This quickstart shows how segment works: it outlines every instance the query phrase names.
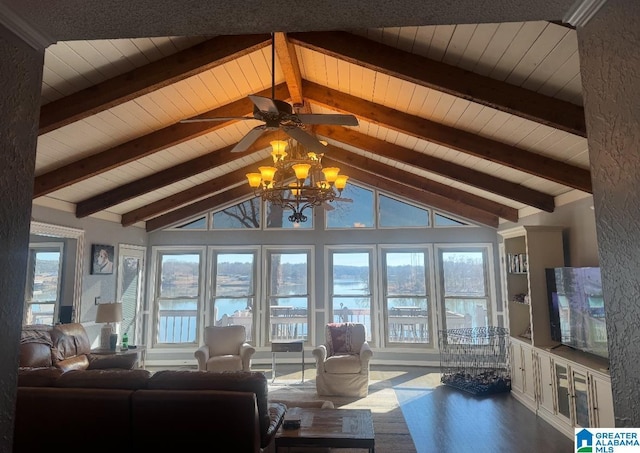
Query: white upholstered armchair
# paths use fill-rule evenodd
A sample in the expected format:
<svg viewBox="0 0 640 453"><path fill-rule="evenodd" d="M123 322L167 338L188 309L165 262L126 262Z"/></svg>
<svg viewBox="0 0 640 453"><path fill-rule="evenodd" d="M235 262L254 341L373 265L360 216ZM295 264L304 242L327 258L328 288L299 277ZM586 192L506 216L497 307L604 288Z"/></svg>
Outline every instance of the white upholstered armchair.
<svg viewBox="0 0 640 453"><path fill-rule="evenodd" d="M325 336L326 342L313 350L316 361L317 376L316 381L317 395L348 396L364 397L368 395L369 373L369 363L373 353L366 339L366 332L364 324L350 323L332 323L326 325Z"/></svg>
<svg viewBox="0 0 640 453"><path fill-rule="evenodd" d="M241 325L233 325L229 326L210 326L205 328L205 344L196 350L194 354L197 361L199 370L220 372L223 371L250 371L252 355L255 353L255 348L246 341L246 334L245 327Z"/></svg>

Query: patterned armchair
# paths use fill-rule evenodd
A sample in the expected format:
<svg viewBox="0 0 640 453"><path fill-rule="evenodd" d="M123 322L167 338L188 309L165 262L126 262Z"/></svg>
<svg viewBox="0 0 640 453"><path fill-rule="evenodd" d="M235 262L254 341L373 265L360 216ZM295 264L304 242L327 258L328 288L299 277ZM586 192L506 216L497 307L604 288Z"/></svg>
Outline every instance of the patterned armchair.
<svg viewBox="0 0 640 453"><path fill-rule="evenodd" d="M368 395L369 373L369 362L373 355L372 351L366 339L366 332L364 324L348 323L333 323L327 324L325 332L325 344L314 349L313 354L316 359L316 367L317 371L316 384L317 394L327 396L350 396L363 397Z"/></svg>

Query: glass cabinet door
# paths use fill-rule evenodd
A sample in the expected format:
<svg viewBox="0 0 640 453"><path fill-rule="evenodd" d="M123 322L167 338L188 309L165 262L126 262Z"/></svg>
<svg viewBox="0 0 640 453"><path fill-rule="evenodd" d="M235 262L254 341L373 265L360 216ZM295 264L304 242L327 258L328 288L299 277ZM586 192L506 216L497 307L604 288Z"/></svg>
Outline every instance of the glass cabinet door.
<svg viewBox="0 0 640 453"><path fill-rule="evenodd" d="M573 406L575 417L574 423L581 427L590 427L589 418L588 396L587 389L587 379L585 374L580 372L572 371L573 397Z"/></svg>
<svg viewBox="0 0 640 453"><path fill-rule="evenodd" d="M561 364L556 363L555 366L556 392L558 407L558 413L565 416L568 419L570 419L569 388L568 371L566 366Z"/></svg>

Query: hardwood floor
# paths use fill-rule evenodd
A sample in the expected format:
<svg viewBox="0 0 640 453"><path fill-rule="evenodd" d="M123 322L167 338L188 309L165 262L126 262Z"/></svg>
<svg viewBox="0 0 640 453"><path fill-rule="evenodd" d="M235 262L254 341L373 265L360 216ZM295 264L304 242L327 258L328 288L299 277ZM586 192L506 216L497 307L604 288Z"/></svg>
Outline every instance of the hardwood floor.
<svg viewBox="0 0 640 453"><path fill-rule="evenodd" d="M424 367L408 367L372 366L371 379L376 381L388 380L396 395L397 401L390 401L390 406L399 405L418 453L434 452L441 453L458 453L470 451L485 453L569 453L575 451L573 441L554 428L506 393L482 397L476 397L460 390L439 384L439 369ZM300 365L278 365L278 381L300 381ZM305 372L305 381L313 381L316 369L311 368ZM265 371L270 378L270 368Z"/></svg>

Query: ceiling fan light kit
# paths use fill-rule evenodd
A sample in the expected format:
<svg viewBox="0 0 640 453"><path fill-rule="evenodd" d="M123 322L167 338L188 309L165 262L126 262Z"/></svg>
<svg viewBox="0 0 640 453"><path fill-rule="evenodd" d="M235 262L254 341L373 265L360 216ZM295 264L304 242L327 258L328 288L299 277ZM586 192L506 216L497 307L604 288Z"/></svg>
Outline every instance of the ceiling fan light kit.
<svg viewBox="0 0 640 453"><path fill-rule="evenodd" d="M295 223L306 222L308 218L304 213L305 210L338 199L346 185L349 176L339 174L340 169L336 167L323 168L321 162L323 154L309 151L299 142L290 139L271 141L272 150L273 166L262 166L258 168L259 172L248 173L246 177L256 196L260 196L263 200L292 211L287 220ZM325 147L327 142L319 142L321 146Z"/></svg>

